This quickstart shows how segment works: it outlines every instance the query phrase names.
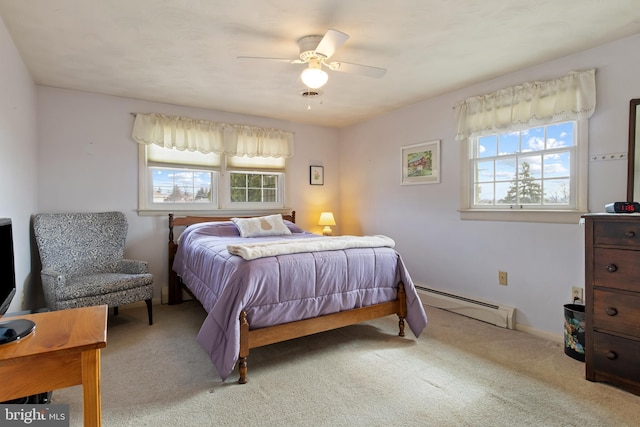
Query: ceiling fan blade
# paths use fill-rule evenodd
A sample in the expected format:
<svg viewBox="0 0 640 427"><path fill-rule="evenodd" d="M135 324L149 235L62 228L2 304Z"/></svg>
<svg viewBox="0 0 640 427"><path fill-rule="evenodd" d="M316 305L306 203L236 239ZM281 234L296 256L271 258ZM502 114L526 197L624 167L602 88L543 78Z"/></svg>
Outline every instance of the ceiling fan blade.
<svg viewBox="0 0 640 427"><path fill-rule="evenodd" d="M336 71L360 75L366 76L374 78L380 78L384 76L387 70L384 68L370 66L350 63L346 62L334 62L327 64L331 70Z"/></svg>
<svg viewBox="0 0 640 427"><path fill-rule="evenodd" d="M332 29L329 29L317 46L315 52L327 58L331 57L339 47L343 44L349 39L349 35L340 31Z"/></svg>
<svg viewBox="0 0 640 427"><path fill-rule="evenodd" d="M301 62L297 59L282 58L264 57L244 56L237 56L237 59L252 59L265 60L276 61L294 63L299 63Z"/></svg>

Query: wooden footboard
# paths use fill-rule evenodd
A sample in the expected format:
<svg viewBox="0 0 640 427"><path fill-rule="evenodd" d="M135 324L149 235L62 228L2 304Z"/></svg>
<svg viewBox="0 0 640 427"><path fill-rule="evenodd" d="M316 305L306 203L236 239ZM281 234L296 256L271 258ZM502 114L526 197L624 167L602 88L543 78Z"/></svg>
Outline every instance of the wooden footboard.
<svg viewBox="0 0 640 427"><path fill-rule="evenodd" d="M341 312L279 325L251 330L244 310L240 315L240 347L238 364L239 368L239 383L244 385L247 381L247 361L249 349L284 341L359 323L397 313L399 320L399 336L405 337L406 295L403 282L398 284L397 300Z"/></svg>

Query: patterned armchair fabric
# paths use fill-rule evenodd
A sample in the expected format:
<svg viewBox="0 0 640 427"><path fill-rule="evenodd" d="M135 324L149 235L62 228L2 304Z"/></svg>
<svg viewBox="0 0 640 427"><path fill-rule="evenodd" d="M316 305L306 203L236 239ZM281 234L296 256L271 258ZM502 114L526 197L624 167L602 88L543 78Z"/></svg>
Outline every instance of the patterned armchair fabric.
<svg viewBox="0 0 640 427"><path fill-rule="evenodd" d="M125 216L120 212L93 213L37 214L34 219L34 231L42 266L41 276L44 294L48 307L54 310L106 304L117 312L117 306L144 300L147 304L150 326L152 322L152 313L153 277L148 271L148 264L143 261L124 259L123 255L128 226Z"/></svg>

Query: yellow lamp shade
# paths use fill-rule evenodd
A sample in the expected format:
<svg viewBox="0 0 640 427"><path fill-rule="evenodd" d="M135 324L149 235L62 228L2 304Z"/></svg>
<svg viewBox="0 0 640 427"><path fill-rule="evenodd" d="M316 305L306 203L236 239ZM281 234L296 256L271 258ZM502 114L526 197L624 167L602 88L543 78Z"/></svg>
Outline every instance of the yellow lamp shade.
<svg viewBox="0 0 640 427"><path fill-rule="evenodd" d="M330 227L332 225L336 225L336 223L332 212L322 212L319 220L318 225L324 226L323 233L323 235L327 236L331 236L332 235L332 231Z"/></svg>

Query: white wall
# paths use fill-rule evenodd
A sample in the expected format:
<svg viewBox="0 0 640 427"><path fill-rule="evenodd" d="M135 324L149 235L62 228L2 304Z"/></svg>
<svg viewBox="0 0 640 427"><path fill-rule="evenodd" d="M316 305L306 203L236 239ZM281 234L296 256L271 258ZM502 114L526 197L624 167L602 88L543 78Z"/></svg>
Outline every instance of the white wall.
<svg viewBox="0 0 640 427"><path fill-rule="evenodd" d="M14 238L14 251L17 292L8 311L16 311L22 309L24 296L28 299L33 295L22 295L25 289L30 290L25 284L29 282L31 269L31 260L30 217L36 211L37 193L37 167L36 103L35 86L6 29L4 22L0 19L0 203L0 217L11 218Z"/></svg>
<svg viewBox="0 0 640 427"><path fill-rule="evenodd" d="M552 224L459 220L460 148L454 137L453 106L468 97L533 80L544 80L562 76L572 70L597 68L597 108L589 124L590 154L627 152L628 112L630 99L640 97L640 58L637 54L640 35L531 68L413 105L341 130L341 214L344 233L370 234L383 233L394 238L415 282L437 288L517 307L518 328L559 336L563 327L563 305L570 302L572 286L584 286L584 239L582 227L577 224ZM442 175L440 184L400 186L400 147L430 140L441 140ZM626 199L626 160L589 163L589 208L591 212L603 212L605 203ZM497 270L508 271L508 287L498 285Z"/></svg>
<svg viewBox="0 0 640 427"><path fill-rule="evenodd" d="M640 59L637 54L638 36L515 73L410 106L342 130L302 125L256 117L34 86L6 30L0 20L0 180L0 217L12 217L14 225L18 295L26 288L27 304L18 297L11 309L29 308L30 301L37 301L40 290L31 282L30 217L35 212L121 210L127 214L130 225L126 251L127 256L148 260L156 281L156 300L167 279L166 264L167 218L137 216L137 148L130 137L132 118L130 112L158 112L230 122L276 127L296 131L296 153L289 172L290 206L298 211L300 225L312 231L321 231L315 224L321 210L331 209L336 213L337 233L367 234L384 233L394 238L416 282L518 307L518 326L558 335L562 332L562 305L569 302L571 286L584 284L583 230L576 224L550 224L460 221L457 210L459 201L459 146L453 139L453 105L466 97L489 92L525 81L558 77L573 69L597 68L598 107L590 122L590 154L622 153L627 150L628 99L640 97ZM434 139L442 140L442 183L433 185L400 186L400 147ZM592 212L602 211L605 203L626 198L626 165L625 161L589 162L589 205ZM325 186L308 186L308 167L311 163L325 166ZM509 272L509 286L497 285L497 270Z"/></svg>
<svg viewBox="0 0 640 427"><path fill-rule="evenodd" d="M219 121L285 129L295 132L295 157L288 163L287 190L290 207L296 210L298 223L307 230L321 232L317 222L321 211L331 209L339 213L339 183L338 131L334 129L303 125L257 117L215 111L190 108L39 86L37 92L39 146L38 153L38 212L96 211L117 210L124 211L130 224L125 255L131 258L147 260L154 278L156 291L155 298L160 298L160 288L167 285L167 260L168 222L166 215L149 217L137 215L138 185L138 146L130 137L133 121L132 112L153 112ZM325 186L309 186L309 166L313 165L325 166Z"/></svg>

